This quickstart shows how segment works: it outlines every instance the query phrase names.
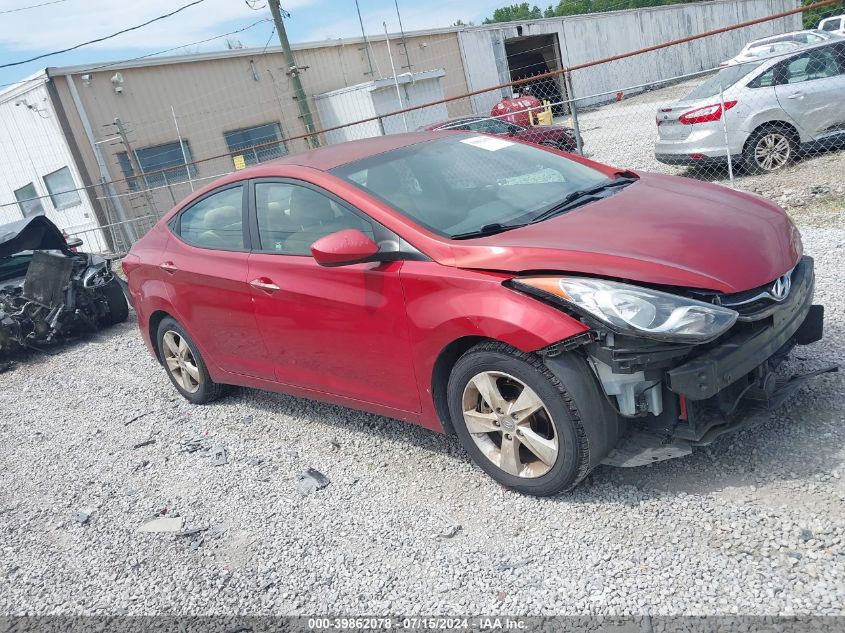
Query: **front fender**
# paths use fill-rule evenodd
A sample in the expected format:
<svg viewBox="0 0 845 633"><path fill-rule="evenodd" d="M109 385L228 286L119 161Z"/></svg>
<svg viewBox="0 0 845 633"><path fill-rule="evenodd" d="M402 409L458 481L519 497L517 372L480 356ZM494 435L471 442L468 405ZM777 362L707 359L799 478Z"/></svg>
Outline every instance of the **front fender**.
<svg viewBox="0 0 845 633"><path fill-rule="evenodd" d="M424 417L436 420L432 390L432 377L435 364L443 351L453 342L466 337L491 339L503 342L525 352L535 351L588 330L587 326L556 308L502 285L512 275L482 271L456 269L429 262L405 262L400 272L405 295L414 365L424 410Z"/></svg>

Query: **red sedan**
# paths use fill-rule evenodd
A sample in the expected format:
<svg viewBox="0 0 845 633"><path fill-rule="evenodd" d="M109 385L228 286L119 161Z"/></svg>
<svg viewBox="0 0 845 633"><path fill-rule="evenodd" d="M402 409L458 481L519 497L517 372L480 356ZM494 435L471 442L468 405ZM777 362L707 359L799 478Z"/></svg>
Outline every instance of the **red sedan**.
<svg viewBox="0 0 845 633"><path fill-rule="evenodd" d="M822 306L813 306L813 261L803 254L799 232L781 208L757 196L678 177L621 171L582 158L500 137L450 132L384 136L320 149L229 174L183 201L136 244L123 262L142 335L180 393L194 404L210 402L231 384L277 391L344 405L456 434L474 461L504 486L544 496L571 488L600 462L630 465L681 455L742 424L739 413L747 403L777 405L795 388L776 381L773 371L793 346L821 338Z"/></svg>
<svg viewBox="0 0 845 633"><path fill-rule="evenodd" d="M426 126L422 129L429 130L448 130L471 131L509 137L528 142L551 147L564 151L571 152L577 152L577 143L574 129L557 125L524 127L511 122L496 118L473 116L462 116Z"/></svg>

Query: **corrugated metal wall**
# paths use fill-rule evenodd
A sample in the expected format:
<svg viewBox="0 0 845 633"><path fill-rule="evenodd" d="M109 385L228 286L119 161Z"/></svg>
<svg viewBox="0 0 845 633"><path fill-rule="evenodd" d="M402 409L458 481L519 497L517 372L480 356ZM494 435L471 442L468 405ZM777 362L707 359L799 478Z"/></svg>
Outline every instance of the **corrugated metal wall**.
<svg viewBox="0 0 845 633"><path fill-rule="evenodd" d="M465 30L458 33L466 72L472 90L511 80L508 72L499 60L504 53L504 41L511 38L548 33L557 34L564 66L572 66L623 53L797 7L798 0L718 0L626 11L602 13ZM653 52L574 72L572 78L572 92L579 98L591 97L578 102L581 106L609 100L608 93L627 87L674 77L711 68L736 54L751 39L801 28L801 15L796 15ZM476 113L487 113L499 95L493 92L472 98Z"/></svg>

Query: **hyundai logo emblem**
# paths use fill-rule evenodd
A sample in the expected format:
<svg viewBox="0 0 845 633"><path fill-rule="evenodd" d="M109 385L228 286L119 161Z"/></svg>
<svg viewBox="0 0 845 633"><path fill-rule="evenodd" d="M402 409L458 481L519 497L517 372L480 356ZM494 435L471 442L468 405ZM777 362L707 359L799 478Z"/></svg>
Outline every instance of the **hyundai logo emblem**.
<svg viewBox="0 0 845 633"><path fill-rule="evenodd" d="M777 301L782 301L788 296L791 286L791 279L789 273L775 280L769 292L773 299Z"/></svg>

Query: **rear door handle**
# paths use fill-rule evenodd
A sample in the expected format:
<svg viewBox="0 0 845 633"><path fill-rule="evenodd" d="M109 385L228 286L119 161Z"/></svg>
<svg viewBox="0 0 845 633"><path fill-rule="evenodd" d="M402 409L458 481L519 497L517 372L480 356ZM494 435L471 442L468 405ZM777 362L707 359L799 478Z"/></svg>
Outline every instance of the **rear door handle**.
<svg viewBox="0 0 845 633"><path fill-rule="evenodd" d="M802 92L796 92L787 96L788 99L803 99L804 97L804 93Z"/></svg>
<svg viewBox="0 0 845 633"><path fill-rule="evenodd" d="M254 288L262 290L269 293L274 293L280 290L281 288L273 282L273 281L266 277L259 277L249 282L249 285Z"/></svg>
<svg viewBox="0 0 845 633"><path fill-rule="evenodd" d="M175 273L178 269L172 261L165 261L158 266L163 270L171 274Z"/></svg>

